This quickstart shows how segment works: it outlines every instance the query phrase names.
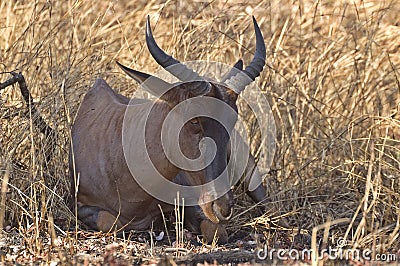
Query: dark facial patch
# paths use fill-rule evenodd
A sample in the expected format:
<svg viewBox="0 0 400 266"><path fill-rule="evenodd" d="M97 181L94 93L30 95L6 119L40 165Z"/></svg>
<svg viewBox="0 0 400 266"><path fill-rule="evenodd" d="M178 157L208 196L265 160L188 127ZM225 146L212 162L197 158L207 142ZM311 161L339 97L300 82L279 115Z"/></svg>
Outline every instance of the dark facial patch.
<svg viewBox="0 0 400 266"><path fill-rule="evenodd" d="M211 81L212 87L209 93L204 96L206 96L213 97L222 101L227 104L231 107L237 112L238 112L238 108L237 107L236 102L238 95L234 91L230 89L224 84L216 83Z"/></svg>

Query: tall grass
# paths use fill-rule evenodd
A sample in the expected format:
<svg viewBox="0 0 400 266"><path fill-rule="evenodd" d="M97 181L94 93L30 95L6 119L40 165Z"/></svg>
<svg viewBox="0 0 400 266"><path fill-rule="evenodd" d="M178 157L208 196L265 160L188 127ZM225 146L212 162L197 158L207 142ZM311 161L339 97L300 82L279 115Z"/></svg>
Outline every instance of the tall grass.
<svg viewBox="0 0 400 266"><path fill-rule="evenodd" d="M400 1L337 1L235 1L166 1L50 1L38 0L34 1L1 1L0 7L0 83L9 78L8 71L22 71L37 107L50 126L55 129L57 139L52 157L48 162L45 157L49 142L33 125L32 120L36 118L26 109L18 88L9 88L0 92L0 179L9 179L1 203L5 202L4 227L13 228L31 254L43 254L48 248L43 237L54 229L58 236L65 237L65 229L75 224L74 214L70 212L68 206L71 202L67 169L71 125L82 97L96 78L102 77L116 90L129 97L135 89L135 84L119 71L114 63L116 59L144 72L153 73L159 68L149 54L145 45L144 26L146 16L151 15L154 34L160 46L180 60L210 60L233 64L241 56L247 64L251 60L254 49L254 38L250 15L255 15L262 30L267 44L267 66L257 81L269 99L277 125L277 152L271 171L264 176L271 208L285 214L290 226L309 230L328 221L349 217L350 223L337 225L331 229L331 237L345 237L351 246L363 248L373 248L383 252L399 248L400 210L400 34ZM241 195L236 198L236 213L242 213L230 222L229 229L233 232L260 214L256 208L246 211L252 204L249 199ZM61 241L70 248L63 249L56 245L52 254L68 254L72 259L79 248L79 242L68 237ZM255 223L261 231L268 224L266 216ZM256 151L260 141L255 136L251 148Z"/></svg>

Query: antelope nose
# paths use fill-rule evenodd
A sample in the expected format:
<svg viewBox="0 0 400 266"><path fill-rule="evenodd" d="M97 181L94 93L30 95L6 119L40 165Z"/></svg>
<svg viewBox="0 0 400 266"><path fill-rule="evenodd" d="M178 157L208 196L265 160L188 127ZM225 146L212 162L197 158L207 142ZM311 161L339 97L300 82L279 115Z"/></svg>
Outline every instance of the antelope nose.
<svg viewBox="0 0 400 266"><path fill-rule="evenodd" d="M220 198L214 201L212 207L215 214L218 219L222 222L227 221L232 217L233 211L233 197L232 192L229 192Z"/></svg>

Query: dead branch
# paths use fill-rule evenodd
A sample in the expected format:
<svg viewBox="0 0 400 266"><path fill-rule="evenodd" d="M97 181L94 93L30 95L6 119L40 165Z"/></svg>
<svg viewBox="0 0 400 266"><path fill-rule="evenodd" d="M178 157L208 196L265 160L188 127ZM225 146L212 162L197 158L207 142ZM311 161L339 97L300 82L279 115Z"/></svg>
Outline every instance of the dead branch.
<svg viewBox="0 0 400 266"><path fill-rule="evenodd" d="M21 93L27 105L28 109L31 113L34 118L32 121L33 125L43 134L44 134L49 143L50 150L47 150L46 159L47 163L49 161L53 152L55 148L55 133L54 129L47 124L42 117L34 104L33 99L27 87L26 82L24 76L20 73L11 72L12 77L4 82L0 84L0 91L8 87L18 83Z"/></svg>

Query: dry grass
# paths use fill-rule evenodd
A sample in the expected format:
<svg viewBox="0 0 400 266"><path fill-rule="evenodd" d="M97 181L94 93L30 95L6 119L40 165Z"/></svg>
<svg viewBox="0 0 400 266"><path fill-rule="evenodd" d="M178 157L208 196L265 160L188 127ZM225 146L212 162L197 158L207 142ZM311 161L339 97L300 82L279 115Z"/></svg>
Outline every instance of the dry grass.
<svg viewBox="0 0 400 266"><path fill-rule="evenodd" d="M82 97L96 78L102 77L114 88L129 96L136 88L115 65L116 58L138 70L154 73L158 68L145 47L144 24L147 15L151 15L154 34L160 46L180 60L210 60L233 64L241 56L247 64L255 50L250 15L255 15L266 39L268 66L257 81L268 98L274 113L278 132L278 149L271 172L265 178L272 208L285 214L290 226L310 231L315 227L328 221L349 217L350 222L333 226L330 231L329 240L344 236L351 246L386 252L400 249L400 69L400 2L371 0L313 1L194 1L189 4L183 1L72 1L0 1L0 72L22 71L39 110L58 135L52 159L46 162L45 151L49 143L33 126L31 113L27 111L17 86L0 92L0 179L9 179L8 188L2 188L2 198L5 202L5 227L12 232L2 233L2 258L17 260L92 262L106 262L117 252L138 262L150 256L145 244L130 241L106 246L116 240L113 236L93 236L92 248L77 234L64 232L69 224L75 225L74 215L67 209L70 201L67 168L70 127ZM266 229L270 214L261 216L246 197L238 195L236 213L242 213L230 222L230 233L238 232L246 223L253 222L254 230L273 242L274 234ZM82 255L90 249L101 257L87 258ZM10 77L6 72L0 75L1 83ZM256 137L252 149L258 149Z"/></svg>

